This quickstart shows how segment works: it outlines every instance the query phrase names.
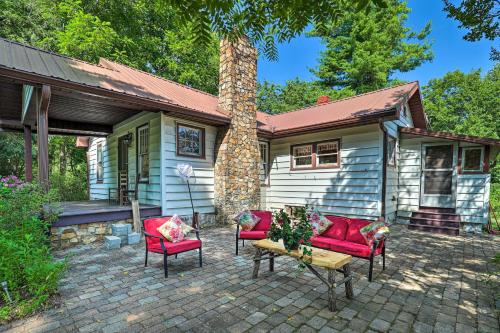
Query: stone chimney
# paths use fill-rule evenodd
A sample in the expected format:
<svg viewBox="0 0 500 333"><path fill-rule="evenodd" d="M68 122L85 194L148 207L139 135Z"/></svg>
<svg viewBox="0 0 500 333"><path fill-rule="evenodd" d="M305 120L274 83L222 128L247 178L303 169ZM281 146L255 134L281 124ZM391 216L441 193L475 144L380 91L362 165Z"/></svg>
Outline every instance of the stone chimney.
<svg viewBox="0 0 500 333"><path fill-rule="evenodd" d="M252 209L258 209L260 201L260 191L259 168L260 160L256 124L256 91L257 83L256 78L257 50L251 45L248 38L244 37L233 43L223 39L220 44L219 102L218 106L220 110L231 117L231 123L227 126L218 130L216 144L215 177L215 204L218 222L227 223L234 214L245 208Z"/></svg>
<svg viewBox="0 0 500 333"><path fill-rule="evenodd" d="M323 95L321 96L319 96L316 103L318 105L324 104L330 102L330 100L329 96Z"/></svg>

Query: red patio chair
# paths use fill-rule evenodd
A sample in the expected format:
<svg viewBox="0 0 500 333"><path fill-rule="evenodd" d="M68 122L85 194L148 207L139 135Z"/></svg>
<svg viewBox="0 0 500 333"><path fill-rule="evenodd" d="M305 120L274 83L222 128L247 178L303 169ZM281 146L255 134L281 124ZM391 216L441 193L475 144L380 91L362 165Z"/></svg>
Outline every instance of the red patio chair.
<svg viewBox="0 0 500 333"><path fill-rule="evenodd" d="M165 277L168 277L168 262L167 257L174 254L177 259L177 254L198 249L199 251L199 264L202 268L202 243L199 237L199 228L197 214L193 218L193 226L195 229L197 239L186 239L180 242L173 243L164 238L156 229L159 227L172 217L165 217L146 219L143 222L143 230L145 237L146 250L145 251L145 266L147 268L148 252L158 253L163 254L163 262Z"/></svg>
<svg viewBox="0 0 500 333"><path fill-rule="evenodd" d="M251 230L247 231L240 230L240 226L241 225L237 224L236 237L236 256L239 252L239 239L243 240L243 247L245 239L250 240L256 240L265 239L269 230L270 230L272 221L272 212L269 211L257 210L250 211L261 219Z"/></svg>

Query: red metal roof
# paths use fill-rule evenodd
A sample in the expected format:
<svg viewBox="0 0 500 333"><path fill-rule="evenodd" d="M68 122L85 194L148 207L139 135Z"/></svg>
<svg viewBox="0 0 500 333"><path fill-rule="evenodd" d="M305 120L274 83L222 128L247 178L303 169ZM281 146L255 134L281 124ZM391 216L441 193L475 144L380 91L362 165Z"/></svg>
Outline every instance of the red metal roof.
<svg viewBox="0 0 500 333"><path fill-rule="evenodd" d="M446 132L432 131L428 131L423 129L406 127L407 128L400 128L400 132L403 134L422 136L437 138L449 140L467 142L481 144L483 145L500 146L500 139L495 139L487 138L465 135L454 134Z"/></svg>

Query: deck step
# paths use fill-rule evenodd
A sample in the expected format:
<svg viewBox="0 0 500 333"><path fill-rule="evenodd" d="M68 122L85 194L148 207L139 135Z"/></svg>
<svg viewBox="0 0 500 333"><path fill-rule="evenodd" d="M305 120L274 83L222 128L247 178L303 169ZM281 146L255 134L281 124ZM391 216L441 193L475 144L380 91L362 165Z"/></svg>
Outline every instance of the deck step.
<svg viewBox="0 0 500 333"><path fill-rule="evenodd" d="M451 214L455 214L456 212L457 211L453 208L444 208L428 207L420 206L419 208L419 212L428 213L436 213Z"/></svg>
<svg viewBox="0 0 500 333"><path fill-rule="evenodd" d="M456 214L444 213L433 213L423 212L417 211L419 212L413 212L411 218L419 218L436 220L440 220L451 221L459 223L460 221L460 216Z"/></svg>
<svg viewBox="0 0 500 333"><path fill-rule="evenodd" d="M411 217L410 220L410 224L420 225L437 226L459 228L459 222L455 220L451 220L437 219L421 217Z"/></svg>
<svg viewBox="0 0 500 333"><path fill-rule="evenodd" d="M459 235L459 230L458 228L442 226L423 225L419 224L409 224L407 229L435 233L444 234L448 235L457 236Z"/></svg>

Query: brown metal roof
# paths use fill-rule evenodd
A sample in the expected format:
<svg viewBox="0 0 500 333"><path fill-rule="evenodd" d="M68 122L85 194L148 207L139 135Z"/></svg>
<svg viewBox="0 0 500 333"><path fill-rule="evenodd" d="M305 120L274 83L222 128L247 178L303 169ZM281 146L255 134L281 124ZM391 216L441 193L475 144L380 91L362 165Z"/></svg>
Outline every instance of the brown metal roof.
<svg viewBox="0 0 500 333"><path fill-rule="evenodd" d="M97 65L66 57L0 38L0 74L20 79L32 79L45 84L51 84L57 87L67 83L63 88L72 89L113 98L120 97L124 102L146 105L151 109L163 110L186 117L195 116L204 119L211 119L220 123L229 123L229 116L217 109L218 97L133 68L104 59ZM415 127L426 127L426 123L417 81L389 88L277 115L269 115L261 112L257 113L257 126L260 134L271 136L283 136L315 130L359 125L374 122L383 117L395 117L402 102L409 101ZM102 121L96 113L96 121Z"/></svg>
<svg viewBox="0 0 500 333"><path fill-rule="evenodd" d="M425 129L415 128L406 127L404 128L400 128L400 133L404 134L430 137L443 139L457 141L467 142L493 146L500 146L500 139L485 138L473 136L463 135L454 134L445 132L431 131L423 130Z"/></svg>

